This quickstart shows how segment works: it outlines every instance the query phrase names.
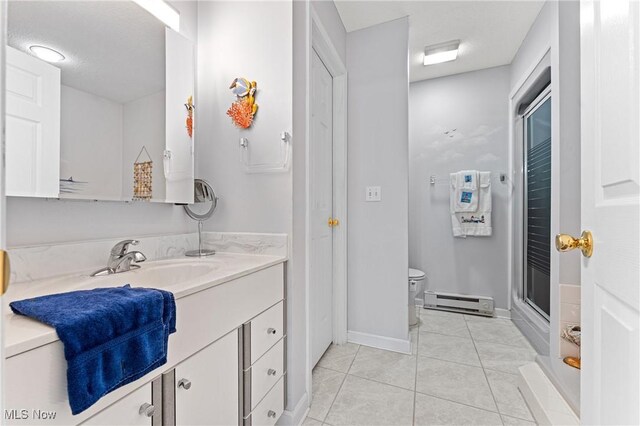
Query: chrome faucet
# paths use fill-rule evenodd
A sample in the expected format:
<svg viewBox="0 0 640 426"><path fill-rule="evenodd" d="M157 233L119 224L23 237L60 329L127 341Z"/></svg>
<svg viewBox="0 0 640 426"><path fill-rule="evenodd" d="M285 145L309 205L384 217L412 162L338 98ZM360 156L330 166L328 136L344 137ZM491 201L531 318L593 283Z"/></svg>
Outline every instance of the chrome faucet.
<svg viewBox="0 0 640 426"><path fill-rule="evenodd" d="M146 256L142 253L138 251L127 252L130 245L136 245L140 242L136 240L125 240L116 244L111 250L109 259L106 267L100 269L92 274L90 276L98 276L118 273L128 271L132 269L136 269L141 267L137 263L142 262L146 260Z"/></svg>

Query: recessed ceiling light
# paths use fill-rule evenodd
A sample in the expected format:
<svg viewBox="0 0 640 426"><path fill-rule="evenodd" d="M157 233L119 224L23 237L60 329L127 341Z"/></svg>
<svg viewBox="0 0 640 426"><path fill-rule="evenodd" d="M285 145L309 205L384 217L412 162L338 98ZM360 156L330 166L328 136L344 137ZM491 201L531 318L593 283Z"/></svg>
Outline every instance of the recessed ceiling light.
<svg viewBox="0 0 640 426"><path fill-rule="evenodd" d="M460 42L460 40L456 40L425 47L424 65L431 65L455 60L457 58Z"/></svg>
<svg viewBox="0 0 640 426"><path fill-rule="evenodd" d="M180 16L179 12L166 2L162 0L132 0L137 4L175 31L179 33Z"/></svg>
<svg viewBox="0 0 640 426"><path fill-rule="evenodd" d="M43 60L49 62L59 62L64 60L66 57L59 52L50 48L38 45L33 45L28 48L34 55Z"/></svg>

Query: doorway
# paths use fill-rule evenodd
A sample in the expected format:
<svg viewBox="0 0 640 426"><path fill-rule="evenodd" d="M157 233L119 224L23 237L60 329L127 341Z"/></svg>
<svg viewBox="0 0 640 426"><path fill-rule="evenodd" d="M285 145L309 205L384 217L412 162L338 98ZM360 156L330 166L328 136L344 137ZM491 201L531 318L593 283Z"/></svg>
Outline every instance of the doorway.
<svg viewBox="0 0 640 426"><path fill-rule="evenodd" d="M345 63L332 43L331 38L312 8L310 15L311 28L307 61L308 72L307 89L309 99L306 120L307 133L305 154L306 158L306 223L305 238L306 260L307 339L308 391L310 395L311 371L331 343L338 345L347 343L347 228L348 224L347 209L347 77Z"/></svg>
<svg viewBox="0 0 640 426"><path fill-rule="evenodd" d="M550 87L547 87L528 107L523 116L524 128L523 146L524 182L523 200L524 212L524 222L523 226L524 234L523 296L527 304L548 321L550 317L550 305L551 273L550 268L551 246L551 148L552 141L551 118L551 96Z"/></svg>
<svg viewBox="0 0 640 426"><path fill-rule="evenodd" d="M309 157L309 167L310 189L309 193L310 215L310 255L311 261L309 267L310 289L311 347L312 366L316 365L333 340L333 228L338 224L333 216L333 134L332 106L333 102L333 78L316 51L312 49L311 72L311 119Z"/></svg>

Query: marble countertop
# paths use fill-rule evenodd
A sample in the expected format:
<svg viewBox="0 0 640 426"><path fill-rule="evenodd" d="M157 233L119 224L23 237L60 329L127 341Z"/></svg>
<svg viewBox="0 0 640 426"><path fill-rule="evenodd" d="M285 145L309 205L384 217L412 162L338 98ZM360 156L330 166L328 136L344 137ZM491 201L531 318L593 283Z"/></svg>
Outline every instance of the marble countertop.
<svg viewBox="0 0 640 426"><path fill-rule="evenodd" d="M142 263L141 268L127 272L99 277L89 277L90 272L60 276L12 285L3 297L4 309L4 354L7 358L59 340L54 328L26 317L14 314L8 306L9 302L50 294L104 287L112 287L130 284L134 287L151 287L171 291L178 299L286 261L286 255L265 255L230 253L218 253L213 256L205 258L177 258Z"/></svg>

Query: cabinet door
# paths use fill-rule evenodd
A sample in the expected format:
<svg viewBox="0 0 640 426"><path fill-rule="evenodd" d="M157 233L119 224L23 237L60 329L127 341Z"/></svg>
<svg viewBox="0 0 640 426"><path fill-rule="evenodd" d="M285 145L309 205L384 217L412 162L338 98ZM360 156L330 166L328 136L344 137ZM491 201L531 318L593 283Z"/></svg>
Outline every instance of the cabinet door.
<svg viewBox="0 0 640 426"><path fill-rule="evenodd" d="M180 364L175 369L175 417L177 425L237 425L239 421L239 369L238 334L236 330L203 349Z"/></svg>
<svg viewBox="0 0 640 426"><path fill-rule="evenodd" d="M82 424L94 426L103 425L140 425L151 426L154 409L151 405L152 401L152 384L148 383L140 388L106 408ZM141 407L145 409L141 411Z"/></svg>

